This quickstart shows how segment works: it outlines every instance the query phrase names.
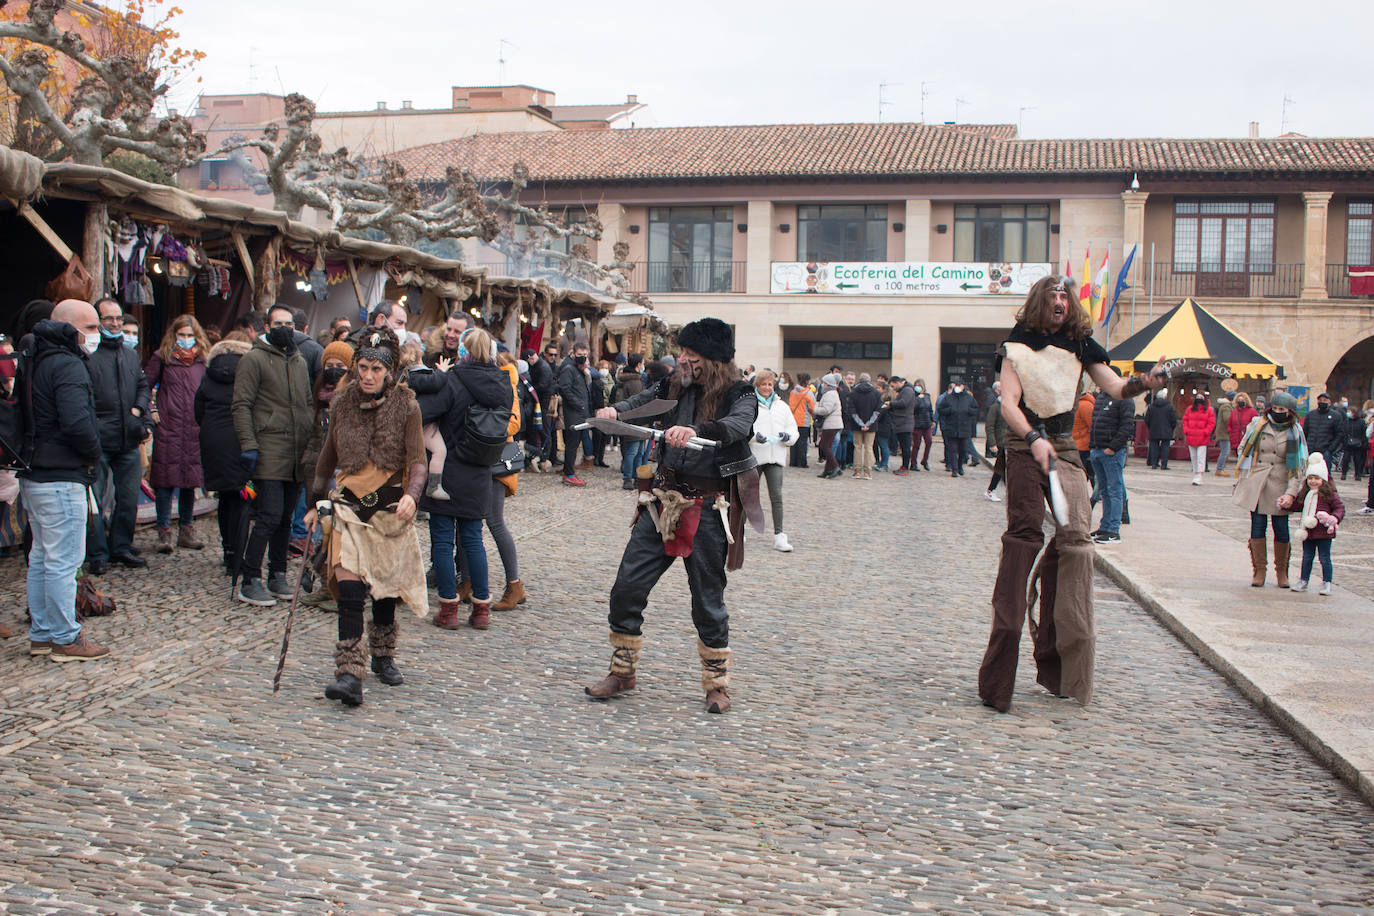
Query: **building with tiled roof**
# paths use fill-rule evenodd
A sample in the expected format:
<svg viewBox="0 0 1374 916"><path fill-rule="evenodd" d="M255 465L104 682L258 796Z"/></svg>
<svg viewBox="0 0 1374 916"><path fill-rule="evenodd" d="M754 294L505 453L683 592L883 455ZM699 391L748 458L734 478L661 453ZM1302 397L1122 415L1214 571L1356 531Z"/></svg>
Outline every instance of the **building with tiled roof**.
<svg viewBox="0 0 1374 916"><path fill-rule="evenodd" d="M452 165L498 184L517 160L530 170L526 202L599 216L605 227L598 257L609 263L615 242L628 243L637 286L672 324L712 313L736 325L742 362L816 374L833 363L946 383L961 377L979 391L991 381L993 350L1010 326L1027 279L1070 266L1076 277L1090 249L1093 276L1109 251L1112 290L1126 251L1135 250L1127 291L1099 335L1109 343L1120 341L1186 297L1192 297L1283 364L1287 384L1337 388L1359 402L1374 395L1374 309L1355 268L1374 260L1374 138L1259 137L1256 125L1245 138L1020 139L1011 125L844 123L678 127L576 132L488 133L423 145L396 154L412 177L437 180ZM1241 386L1265 389L1276 382L1250 379ZM493 252L474 249L471 259L495 259Z"/></svg>

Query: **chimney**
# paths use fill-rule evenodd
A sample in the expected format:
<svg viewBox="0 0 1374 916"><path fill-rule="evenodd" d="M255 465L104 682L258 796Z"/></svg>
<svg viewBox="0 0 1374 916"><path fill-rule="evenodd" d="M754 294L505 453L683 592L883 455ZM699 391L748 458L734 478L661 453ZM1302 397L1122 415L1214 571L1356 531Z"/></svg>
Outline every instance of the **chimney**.
<svg viewBox="0 0 1374 916"><path fill-rule="evenodd" d="M1249 131L1248 135L1250 139L1254 140L1259 138L1259 121L1251 121L1249 124Z"/></svg>
<svg viewBox="0 0 1374 916"><path fill-rule="evenodd" d="M387 110L387 103L384 101L378 101L376 105L376 110L381 111Z"/></svg>
<svg viewBox="0 0 1374 916"><path fill-rule="evenodd" d="M404 110L413 110L413 102L410 100L403 100L401 103L401 108Z"/></svg>
<svg viewBox="0 0 1374 916"><path fill-rule="evenodd" d="M638 104L638 98L637 94L627 94L626 104Z"/></svg>

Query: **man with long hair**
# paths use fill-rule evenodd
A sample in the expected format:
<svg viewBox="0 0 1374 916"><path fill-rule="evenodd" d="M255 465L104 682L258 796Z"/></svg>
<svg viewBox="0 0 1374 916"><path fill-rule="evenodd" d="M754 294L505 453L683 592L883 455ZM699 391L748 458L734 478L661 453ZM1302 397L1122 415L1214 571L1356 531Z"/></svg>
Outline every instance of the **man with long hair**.
<svg viewBox="0 0 1374 916"><path fill-rule="evenodd" d="M661 397L677 402L663 417L664 435L657 451L658 465L652 478L637 477L639 508L609 599L610 641L614 651L608 676L585 690L593 699L604 700L632 689L643 642L643 613L651 590L676 557L682 557L686 567L708 713L724 713L729 707L728 613L724 601L726 570L742 566L742 513L749 499L750 518L754 520L758 494L755 460L748 446L759 405L752 385L742 380L733 360L735 351L733 329L716 318L703 318L685 325L678 334L680 351L675 372L638 394L596 413L609 419ZM687 448L693 436L716 441L718 445L698 451Z"/></svg>
<svg viewBox="0 0 1374 916"><path fill-rule="evenodd" d="M1094 549L1089 537L1091 510L1088 485L1072 433L1080 378L1085 371L1110 398L1129 399L1162 384L1162 366L1124 380L1109 369L1107 352L1092 337L1092 327L1086 312L1072 301L1064 280L1047 276L1033 286L996 358L1002 389L1001 409L1008 426L1004 447L1007 519L992 602L992 633L979 673L979 694L986 706L1008 712L1015 683L1020 635L1028 604L1028 588L1040 593L1040 622L1032 627L1039 683L1055 695L1073 697L1086 706L1092 696L1094 649L1092 577ZM1067 505L1067 520L1055 519L1056 532L1041 556L1045 501L1051 492L1051 463L1054 459Z"/></svg>

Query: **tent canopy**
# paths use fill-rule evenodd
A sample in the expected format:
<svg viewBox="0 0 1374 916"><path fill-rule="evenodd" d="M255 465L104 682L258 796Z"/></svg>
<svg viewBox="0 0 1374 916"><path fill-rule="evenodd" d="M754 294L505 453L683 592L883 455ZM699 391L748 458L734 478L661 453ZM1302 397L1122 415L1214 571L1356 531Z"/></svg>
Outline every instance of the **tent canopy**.
<svg viewBox="0 0 1374 916"><path fill-rule="evenodd" d="M1110 350L1111 364L1126 374L1149 370L1162 355L1171 375L1199 374L1223 378L1233 377L1266 379L1283 376L1282 367L1189 297L1142 330Z"/></svg>

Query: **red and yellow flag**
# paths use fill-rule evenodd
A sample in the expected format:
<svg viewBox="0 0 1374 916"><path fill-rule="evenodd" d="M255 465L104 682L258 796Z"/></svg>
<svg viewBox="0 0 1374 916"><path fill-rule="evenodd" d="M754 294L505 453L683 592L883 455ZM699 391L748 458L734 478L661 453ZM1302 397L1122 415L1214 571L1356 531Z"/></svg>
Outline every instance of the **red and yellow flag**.
<svg viewBox="0 0 1374 916"><path fill-rule="evenodd" d="M1085 252L1079 295L1080 304L1090 317L1093 315L1091 268L1090 264L1091 258L1091 248L1090 243Z"/></svg>

